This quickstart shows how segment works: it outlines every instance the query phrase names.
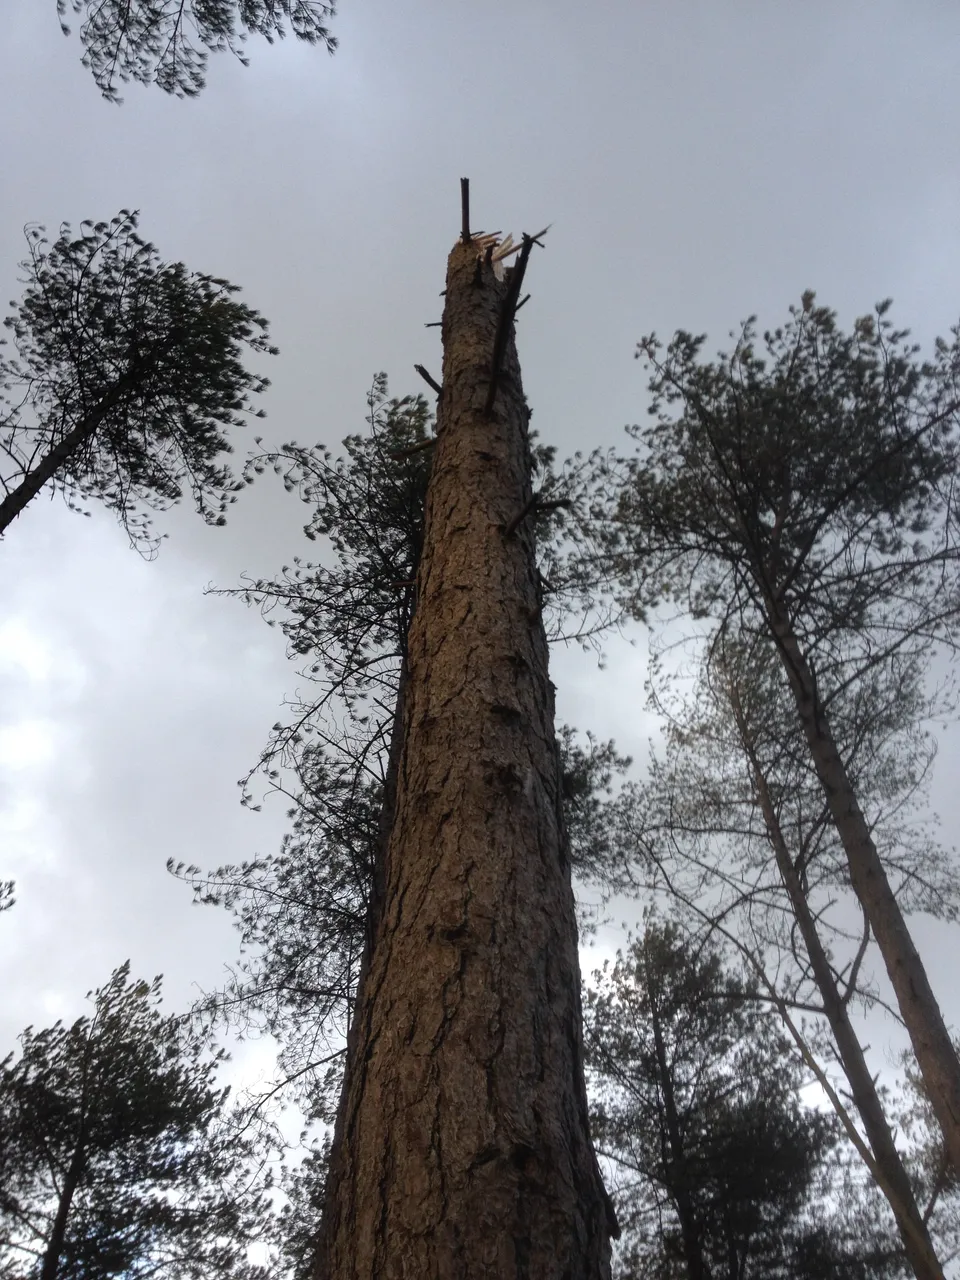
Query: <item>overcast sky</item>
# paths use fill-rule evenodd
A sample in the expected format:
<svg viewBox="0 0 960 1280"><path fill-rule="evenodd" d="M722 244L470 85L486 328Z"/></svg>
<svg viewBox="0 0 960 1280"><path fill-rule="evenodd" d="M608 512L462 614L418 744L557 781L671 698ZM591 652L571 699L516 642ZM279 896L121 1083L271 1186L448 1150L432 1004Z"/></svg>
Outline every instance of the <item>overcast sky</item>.
<svg viewBox="0 0 960 1280"><path fill-rule="evenodd" d="M335 442L362 426L370 375L384 368L397 395L422 389L411 367L418 360L439 375L439 320L446 255L459 229L459 176L470 175L474 227L518 233L554 224L527 277L533 296L518 325L521 363L536 428L563 452L611 442L644 412L643 371L632 355L640 336L681 327L710 333L714 349L748 313L775 323L809 286L848 320L893 295L896 319L926 344L960 317L960 8L953 2L841 3L527 0L473 6L434 0L342 0L338 54L252 40L248 70L226 54L212 59L206 92L192 103L130 85L120 108L101 101L74 39L60 35L54 0L5 0L0 28L0 298L15 298L24 223L109 218L121 207L141 209L141 229L165 258L232 279L269 319L282 355L270 363L267 439ZM82 519L42 499L14 524L0 550L0 874L18 880L18 905L0 919L0 1057L23 1025L79 1013L84 993L128 956L137 974L166 973L169 1005L182 1008L195 985L213 986L237 948L225 912L191 907L189 892L163 870L167 856L211 866L274 850L285 825L280 804L255 816L240 808L236 780L251 766L295 679L279 636L238 603L202 595L206 584L233 585L242 571L271 573L299 550L300 507L266 480L240 502L226 529L209 529L186 510L161 519L170 536L155 564L140 561L108 514ZM555 656L560 716L642 756L651 725L643 710L643 649L611 644L607 672L578 652ZM916 931L944 1007L960 1023L953 936L921 920ZM956 751L946 743L935 780L949 842L954 839Z"/></svg>

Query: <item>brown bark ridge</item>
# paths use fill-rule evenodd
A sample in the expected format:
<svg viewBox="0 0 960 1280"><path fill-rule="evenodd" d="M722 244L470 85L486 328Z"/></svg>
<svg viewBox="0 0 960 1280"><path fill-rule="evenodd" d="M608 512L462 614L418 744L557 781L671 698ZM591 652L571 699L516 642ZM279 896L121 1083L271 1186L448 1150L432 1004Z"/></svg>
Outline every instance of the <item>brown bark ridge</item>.
<svg viewBox="0 0 960 1280"><path fill-rule="evenodd" d="M960 1172L960 1063L923 964L889 880L819 700L814 673L787 618L774 618L774 633L819 780L847 858L851 884L865 912L880 951L911 1042L923 1082L943 1134L949 1157Z"/></svg>
<svg viewBox="0 0 960 1280"><path fill-rule="evenodd" d="M395 815L384 868L384 898L351 1029L345 1086L328 1175L328 1198L318 1256L318 1280L602 1280L609 1276L609 1236L615 1225L589 1137L583 1070L577 930L560 804L560 771L530 523L505 536L509 522L531 496L527 419L512 324L491 415L485 413L498 321L510 289L473 242L460 241L449 256L443 327L443 395L427 503L417 606L409 637Z"/></svg>
<svg viewBox="0 0 960 1280"><path fill-rule="evenodd" d="M893 1211L905 1253L917 1280L943 1280L943 1272L918 1206L911 1183L895 1142L866 1058L835 979L812 912L786 842L765 775L751 741L736 688L732 689L733 708L743 748L751 769L767 833L823 1003L823 1010L831 1031L856 1110L861 1118L875 1166L871 1171Z"/></svg>

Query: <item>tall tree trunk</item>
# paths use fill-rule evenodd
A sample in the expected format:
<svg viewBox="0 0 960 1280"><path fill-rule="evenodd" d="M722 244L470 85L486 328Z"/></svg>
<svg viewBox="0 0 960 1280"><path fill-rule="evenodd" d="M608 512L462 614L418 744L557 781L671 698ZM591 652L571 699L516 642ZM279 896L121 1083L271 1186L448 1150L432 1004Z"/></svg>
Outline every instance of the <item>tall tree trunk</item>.
<svg viewBox="0 0 960 1280"><path fill-rule="evenodd" d="M909 1035L924 1084L955 1168L960 1172L960 1063L926 972L884 868L819 699L813 672L787 617L782 610L773 619L774 633L812 758L847 859L851 884L864 910L875 937Z"/></svg>
<svg viewBox="0 0 960 1280"><path fill-rule="evenodd" d="M509 526L530 500L530 452L511 315L492 413L486 412L498 323L509 291L470 241L456 245L449 257L443 327L443 385L414 621L411 625L395 818L385 866L384 900L351 1034L344 1099L332 1156L318 1273L325 1280L561 1280L598 1280L609 1275L611 1213L589 1138L583 1071L577 933L561 809L559 764L531 528Z"/></svg>
<svg viewBox="0 0 960 1280"><path fill-rule="evenodd" d="M85 1161L84 1139L81 1132L62 1186L50 1238L43 1257L39 1280L56 1280L66 1234L66 1230L73 1198L81 1180Z"/></svg>
<svg viewBox="0 0 960 1280"><path fill-rule="evenodd" d="M918 1280L943 1280L943 1272L914 1196L913 1188L894 1141L886 1116L858 1037L849 1018L848 1007L841 996L808 901L791 857L767 782L749 734L736 688L732 687L733 708L743 748L751 768L766 830L805 948L854 1103L864 1127L879 1177L878 1185L892 1207L906 1256Z"/></svg>
<svg viewBox="0 0 960 1280"><path fill-rule="evenodd" d="M677 1109L672 1077L666 1053L659 1010L657 1004L660 993L654 990L645 947L644 952L647 991L650 1005L650 1016L667 1132L667 1146L670 1152L673 1171L669 1188L675 1204L680 1222L682 1242L689 1280L710 1280L703 1255L702 1236L690 1193L687 1155Z"/></svg>

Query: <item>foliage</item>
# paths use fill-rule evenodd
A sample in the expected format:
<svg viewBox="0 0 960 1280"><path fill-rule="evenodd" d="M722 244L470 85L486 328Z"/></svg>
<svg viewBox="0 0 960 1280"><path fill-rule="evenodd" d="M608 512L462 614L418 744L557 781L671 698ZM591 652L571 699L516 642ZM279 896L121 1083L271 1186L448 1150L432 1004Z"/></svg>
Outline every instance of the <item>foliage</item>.
<svg viewBox="0 0 960 1280"><path fill-rule="evenodd" d="M329 1133L324 1140L312 1144L300 1165L286 1172L282 1188L288 1197L281 1218L281 1254L290 1280L312 1280L317 1273L317 1248L326 1184L326 1179L331 1143Z"/></svg>
<svg viewBox="0 0 960 1280"><path fill-rule="evenodd" d="M260 1234L269 1217L266 1192L250 1186L248 1164L256 1151L242 1133L231 1132L226 1089L217 1090L213 1077L223 1053L210 1053L205 1038L192 1033L183 1019L159 1013L160 984L131 981L126 963L92 997L94 1012L71 1025L22 1032L20 1056L10 1054L0 1065L0 1252L4 1276L58 1280L98 1280L113 1276L228 1277L253 1280L264 1273L247 1261L247 1248Z"/></svg>
<svg viewBox="0 0 960 1280"><path fill-rule="evenodd" d="M655 335L642 341L638 352L651 367L651 427L630 429L640 447L634 458L598 460L593 480L599 487L594 513L602 527L606 575L613 575L622 605L639 617L672 600L692 618L713 618L735 637L768 636L776 645L788 625L815 673L818 713L834 722L835 704L852 699L875 678L893 688L901 671L914 699L934 642L952 643L951 620L960 608L955 565L960 557L953 492L960 416L960 327L950 343L938 339L933 360L921 363L907 332L892 328L887 301L844 334L832 312L806 293L785 326L758 336L753 318L745 323L732 351L711 363L701 360L704 338L679 331L664 352Z"/></svg>
<svg viewBox="0 0 960 1280"><path fill-rule="evenodd" d="M893 329L885 302L843 334L831 313L807 293L784 326L758 339L753 319L745 324L732 352L711 363L701 360L703 339L679 332L664 353L654 336L640 344L651 367L652 427L633 430L642 446L637 456L598 468L607 563L621 605L638 616L671 599L695 619L711 619L739 645L768 645L776 655L787 717L802 730L806 759L818 777L824 810L841 842L849 878L877 943L954 1159L960 1159L960 1134L956 1122L960 1067L873 831L884 807L882 782L867 796L844 754L851 746L848 721L866 723L857 703L887 705L883 713L904 725L931 709L921 690L938 646L952 647L960 601L955 486L960 408L960 327L922 364L906 332Z"/></svg>
<svg viewBox="0 0 960 1280"><path fill-rule="evenodd" d="M686 939L677 925L648 919L644 934L596 976L597 986L588 992L585 1011L587 1064L595 1093L592 1124L600 1153L615 1166L617 1213L624 1231L619 1258L621 1276L737 1277L754 1274L785 1277L881 1274L877 1267L889 1250L886 1240L854 1242L829 1210L829 1182L843 1171L835 1164L836 1126L826 1116L803 1107L797 1094L804 1080L788 1044L754 988L723 968L716 948ZM869 1271L860 1267L869 1251Z"/></svg>
<svg viewBox="0 0 960 1280"><path fill-rule="evenodd" d="M622 780L633 763L630 757L620 755L613 740L601 742L588 730L583 740L569 725L560 725L557 731L562 767L562 793L565 827L575 876L583 883L600 886L605 896L631 891L630 856L625 857L621 845L616 842L612 819L615 811L611 798L618 789L614 784L616 779Z"/></svg>
<svg viewBox="0 0 960 1280"><path fill-rule="evenodd" d="M17 495L28 493L50 459L58 460L51 480L75 510L79 501L96 499L115 512L133 542L148 550L156 546L143 507L164 507L188 492L206 521L221 524L237 485L221 456L231 449L226 430L241 426L250 409L250 397L264 390L267 380L244 369L242 351L276 353L267 343L265 320L233 297L238 288L221 279L188 271L182 263L163 264L154 246L138 236L138 214L122 211L108 223L82 223L79 237L65 223L51 246L39 226L28 228L29 257L24 263L26 293L5 322L17 353L0 358L0 381L6 394L0 404L0 492L5 493L3 527L19 510Z"/></svg>
<svg viewBox="0 0 960 1280"><path fill-rule="evenodd" d="M321 752L309 755L310 774L301 776L302 791L293 811L293 826L277 854L204 872L198 867L168 862L168 869L191 885L196 902L229 909L241 937L241 957L225 986L200 1000L195 1011L205 1024L226 1024L246 1035L272 1034L280 1044L277 1085L257 1102L258 1111L276 1094L297 1102L308 1118L331 1123L339 1091L343 1049L350 1009L358 983L379 833L380 787L373 783L358 784L350 766L337 770Z"/></svg>
<svg viewBox="0 0 960 1280"><path fill-rule="evenodd" d="M204 88L209 52L230 51L246 66L245 45L249 32L263 36L270 44L289 33L308 44L323 44L332 54L338 41L329 32L326 21L335 15L334 5L323 0L56 0L63 34L70 34L65 20L68 10L81 17L80 38L84 49L83 64L91 71L102 94L108 101L119 102L119 84L131 81L155 85L179 97L194 97Z"/></svg>
<svg viewBox="0 0 960 1280"><path fill-rule="evenodd" d="M14 905L15 882L13 880L0 882L0 912L7 910Z"/></svg>
<svg viewBox="0 0 960 1280"><path fill-rule="evenodd" d="M773 647L761 637L740 643L722 629L702 641L682 683L666 674L662 655L654 654L650 683L652 703L663 723L664 749L652 755L648 779L624 788L610 817L615 862L629 866L645 885L668 892L716 929L722 924L778 974L778 990L788 1001L810 1007L817 992L777 864L757 787L757 768L770 794L777 823L827 949L835 958L837 983L846 1000L870 1001L874 991L862 963L869 940L850 890L845 856L789 699ZM956 920L958 901L951 856L934 839L924 801L936 746L922 724L929 705L918 668L899 664L879 669L834 700L835 733L850 777L873 817L873 833L902 909Z"/></svg>
<svg viewBox="0 0 960 1280"><path fill-rule="evenodd" d="M382 752L389 741L407 632L415 604L415 582L422 540L423 507L430 464L431 414L423 396L389 400L385 374L378 374L368 397L369 434L346 436L343 455L337 458L324 446L303 447L292 442L249 459L243 476L249 485L269 467L282 476L285 487L311 509L303 534L311 543L320 540L332 554L332 565L295 556L275 580L259 579L226 593L258 606L270 625L280 624L293 660L307 659L300 674L318 689L317 697L296 702L291 726L276 726L260 767L296 762L306 737L365 759ZM343 735L335 727L345 712L352 731ZM365 772L378 778L382 774L374 764Z"/></svg>
<svg viewBox="0 0 960 1280"><path fill-rule="evenodd" d="M872 642L876 659L902 650L907 627L923 619L926 634L940 630L959 601L944 571L958 557L951 485L956 463L960 354L957 329L952 344L938 340L933 361L918 363L907 331L895 330L887 317L889 301L856 322L852 334L840 332L835 315L807 293L784 327L764 333L760 352L754 319L745 323L732 351L711 364L700 361L704 338L678 332L663 355L655 335L641 341L638 353L650 364L653 426L631 429L643 452L620 464L623 483L616 496L613 542L631 548L634 608L649 608L663 598L683 600L693 615L748 618L782 602L798 620L819 658L818 671L824 676L834 660L849 668L844 645L862 655Z"/></svg>
<svg viewBox="0 0 960 1280"><path fill-rule="evenodd" d="M640 883L660 894L666 892L682 915L749 972L833 1106L863 1163L855 1178L874 1178L898 1213L906 1251L925 1267L942 1240L928 1241L917 1203L923 1189L906 1167L892 1136L897 1124L868 1064L860 1020L864 1008L887 1007L877 986L871 930L850 891L843 852L795 719L790 716L775 654L759 638L747 647L719 634L706 642L695 682L681 696L675 675L664 690L660 658L654 660L655 705L665 718L665 751L653 754L648 780L624 788L613 806L614 843ZM956 885L949 859L931 838L920 803L932 746L915 723L909 685L885 689L877 679L834 706L845 758L862 796L877 817L872 835L886 862L902 907L956 917Z"/></svg>
<svg viewBox="0 0 960 1280"><path fill-rule="evenodd" d="M243 477L249 485L269 468L282 477L285 488L312 510L303 534L332 554L332 565L295 556L276 578L247 581L241 588L222 592L258 606L270 625L280 625L293 661L306 659L299 674L318 689L317 697L294 702L292 724L276 727L259 766L265 770L299 761L302 742L308 737L361 757L384 752L391 734L407 633L414 609L426 489L431 465L433 417L423 395L389 399L386 374L377 374L367 399L369 433L345 437L340 458L322 445L307 447L291 442L249 458ZM575 478L553 471L554 450L534 442L532 450L537 491L551 496L575 483ZM561 505L533 512L546 571L553 560L553 546L565 529L566 512ZM586 633L568 625L561 581L546 591L551 635L557 639L584 638ZM348 729L338 731L344 715Z"/></svg>
<svg viewBox="0 0 960 1280"><path fill-rule="evenodd" d="M225 988L200 1003L200 1016L230 1022L250 1032L270 1031L281 1042L280 1087L295 1096L310 1118L330 1119L339 1088L343 1037L359 974L380 840L384 784L407 630L413 611L428 460L430 413L423 396L390 401L382 373L368 396L370 434L347 436L340 458L320 445L310 448L291 443L249 459L245 474L248 484L271 467L311 510L304 532L309 541L324 540L333 564L294 558L275 580L258 580L226 593L258 605L270 625L281 625L292 659L306 662L301 672L312 694L293 701L291 721L276 724L258 765L269 786L287 800L292 826L277 855L204 872L198 867L167 865L192 885L197 901L222 905L234 914L245 955ZM252 806L252 772L244 782L244 802Z"/></svg>

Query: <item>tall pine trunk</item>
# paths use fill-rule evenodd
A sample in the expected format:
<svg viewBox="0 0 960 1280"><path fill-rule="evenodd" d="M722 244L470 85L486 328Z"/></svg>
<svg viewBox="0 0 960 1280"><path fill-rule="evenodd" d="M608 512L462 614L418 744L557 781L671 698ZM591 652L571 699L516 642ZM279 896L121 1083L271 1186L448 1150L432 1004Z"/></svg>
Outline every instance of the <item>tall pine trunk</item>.
<svg viewBox="0 0 960 1280"><path fill-rule="evenodd" d="M960 1173L960 1062L908 926L892 888L819 699L814 674L787 617L775 616L771 623L812 759L847 859L851 885L866 914L885 965L930 1100L955 1169Z"/></svg>
<svg viewBox="0 0 960 1280"><path fill-rule="evenodd" d="M66 1238L66 1231L74 1196L80 1184L86 1159L83 1128L82 1123L72 1157L61 1187L54 1220L41 1263L39 1280L57 1280L61 1256Z"/></svg>
<svg viewBox="0 0 960 1280"><path fill-rule="evenodd" d="M754 749L736 686L731 687L732 705L744 751L750 765L764 823L823 1004L824 1014L830 1027L853 1102L863 1124L875 1166L872 1173L892 1209L907 1258L917 1280L943 1280L943 1272L915 1198L913 1188L890 1129L877 1087L838 986L811 907L790 853L763 768Z"/></svg>
<svg viewBox="0 0 960 1280"><path fill-rule="evenodd" d="M474 241L465 240L450 252L443 323L443 378L415 615L410 631L394 821L385 858L382 903L351 1029L347 1074L331 1159L319 1265L321 1280L598 1280L609 1275L609 1235L614 1224L589 1137L582 1057L577 931L561 808L560 771L530 520L511 525L531 500L531 456L511 315L507 316L503 354L492 411L487 406L499 319L513 301Z"/></svg>
<svg viewBox="0 0 960 1280"><path fill-rule="evenodd" d="M667 1169L669 1180L669 1191L673 1198L680 1224L684 1258L687 1266L687 1280L710 1280L704 1261L701 1226L698 1221L691 1195L687 1155L674 1090L674 1083L664 1041L659 1006L662 991L651 975L646 942L644 948L645 979L649 1002L650 1020L654 1041L659 1092L662 1098L663 1112L662 1122L665 1128L669 1158Z"/></svg>

